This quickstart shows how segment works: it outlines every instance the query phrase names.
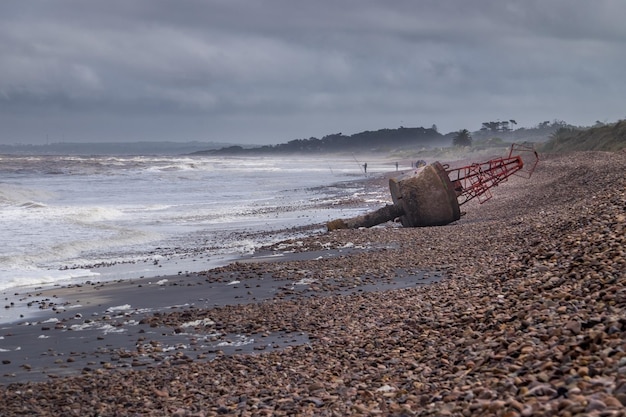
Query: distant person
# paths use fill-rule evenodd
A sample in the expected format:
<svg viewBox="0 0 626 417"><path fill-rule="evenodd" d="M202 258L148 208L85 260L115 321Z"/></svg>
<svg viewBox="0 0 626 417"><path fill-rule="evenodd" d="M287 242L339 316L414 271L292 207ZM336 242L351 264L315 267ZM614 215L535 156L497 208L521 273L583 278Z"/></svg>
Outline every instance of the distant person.
<svg viewBox="0 0 626 417"><path fill-rule="evenodd" d="M395 163L396 171L398 171L398 162Z"/></svg>
<svg viewBox="0 0 626 417"><path fill-rule="evenodd" d="M367 173L367 163L365 163L363 164L364 172Z"/></svg>

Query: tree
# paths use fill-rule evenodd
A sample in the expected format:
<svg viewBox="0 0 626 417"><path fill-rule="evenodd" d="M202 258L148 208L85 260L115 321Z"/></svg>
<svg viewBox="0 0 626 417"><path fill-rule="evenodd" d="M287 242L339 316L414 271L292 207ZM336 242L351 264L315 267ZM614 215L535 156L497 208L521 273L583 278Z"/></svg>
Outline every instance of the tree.
<svg viewBox="0 0 626 417"><path fill-rule="evenodd" d="M506 121L497 121L483 122L480 130L484 132L490 132L494 133L501 132L508 132L512 130L511 125L517 125L516 120L512 119Z"/></svg>
<svg viewBox="0 0 626 417"><path fill-rule="evenodd" d="M483 127L482 126L481 130L493 132L498 132L500 129L500 122L498 121L496 122L493 121L489 122L484 122L482 123Z"/></svg>
<svg viewBox="0 0 626 417"><path fill-rule="evenodd" d="M467 129L461 129L456 135L453 140L453 145L456 146L471 146L472 144L472 139L470 133Z"/></svg>

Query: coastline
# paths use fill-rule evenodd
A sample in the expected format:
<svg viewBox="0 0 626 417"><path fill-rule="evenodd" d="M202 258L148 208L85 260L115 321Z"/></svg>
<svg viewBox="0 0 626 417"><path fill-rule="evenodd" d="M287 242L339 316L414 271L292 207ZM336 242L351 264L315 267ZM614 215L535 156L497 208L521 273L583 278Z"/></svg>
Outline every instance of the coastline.
<svg viewBox="0 0 626 417"><path fill-rule="evenodd" d="M218 328L207 334L206 329L217 324L212 320L196 319L174 325L158 323L155 318L175 312L200 311L251 304L388 290L426 285L442 279L441 271L401 273L388 280L361 279L347 283L342 280L293 279L264 271L264 263L279 267L282 263L307 262L342 258L368 249L347 247L309 252L284 252L279 249L261 251L220 268L198 273L69 285L27 290L14 293L12 309L29 312L27 317L0 326L0 359L2 363L2 383L25 382L38 382L70 375L79 375L87 369L122 369L159 366L172 360L174 354L188 358L195 355L200 359L211 360L220 354L251 353L310 343L308 333L291 331L272 335L246 332L223 332ZM148 359L139 354L141 342L147 339L159 349L151 351ZM249 268L259 271L254 274L239 272Z"/></svg>
<svg viewBox="0 0 626 417"><path fill-rule="evenodd" d="M152 260L147 258L133 263L114 263L103 265L92 265L90 273L82 277L59 282L35 284L3 288L0 292L3 301L0 312L0 328L6 324L29 321L53 308L62 310L66 309L61 304L66 302L58 298L60 294L73 298L74 293L79 294L88 291L90 287L95 289L108 288L115 284L123 285L130 284L144 285L162 281L182 281L184 277L188 277L202 271L218 268L232 263L259 260L266 256L282 257L291 255L278 247L283 239L295 239L301 236L312 236L325 232L325 224L320 223L267 231L263 230L240 232L242 239L254 239L261 242L276 241L271 252L264 248L267 244L250 253L220 253L207 260L204 252L199 249L200 256L192 252L168 259ZM403 173L401 172L372 173L366 177L327 185L332 188L350 187L355 183L362 183L366 192L383 195L387 194L387 182L389 178ZM354 213L353 209L371 206L373 203L356 199L346 199L338 204L333 201L332 208L339 207L350 215ZM150 271L144 266L148 261L156 266ZM107 277L102 279L101 274ZM164 263L168 264L163 268Z"/></svg>
<svg viewBox="0 0 626 417"><path fill-rule="evenodd" d="M412 229L389 224L369 229L339 231L283 242L266 249L291 254L284 259L234 263L195 275L204 282L239 282L237 299L248 303L179 307L163 312L150 312L144 326L166 332L173 337L186 333L190 322L198 350L165 357L163 346L138 331L131 337L132 351L115 353L130 366L115 370L115 361L94 360L76 376L55 375L44 382L13 383L10 377L2 377L2 410L49 414L97 412L103 415L127 414L178 415L350 414L416 415L469 414L562 415L589 412L617 413L626 404L625 353L626 263L624 235L626 231L626 153L585 152L543 157L532 179L513 178L498 187L492 200L482 205L470 203L460 221L448 226ZM218 333L264 339L265 350L225 352L218 347L202 347L203 341ZM383 286L411 276L413 285L394 289ZM300 295L286 283L311 282ZM418 285L425 279L445 274L445 278L430 285ZM72 393L72 402L51 400ZM268 288L256 287L263 281L273 283ZM377 291L358 291L367 284ZM189 290L198 297L198 284Z"/></svg>
<svg viewBox="0 0 626 417"><path fill-rule="evenodd" d="M281 156L257 158L120 157L111 159L106 157L86 158L39 156L23 160L19 156L3 161L2 171L9 181L1 184L2 216L6 227L0 237L3 248L0 252L0 292L13 287L127 279L141 276L174 275L180 272L210 269L249 253L256 247L292 237L292 230L317 223L324 224L339 208L348 209L350 200L355 211L363 210L365 204L380 200L376 191L365 190L362 172L352 159L337 157L303 157L297 158ZM372 167L376 171L392 168L382 164ZM93 184L88 183L84 178L93 178Z"/></svg>
<svg viewBox="0 0 626 417"><path fill-rule="evenodd" d="M105 369L126 368L139 365L133 362L117 360L119 351L134 351L137 346L137 335L152 335L152 344L157 337L162 358L156 361L154 351L151 360L159 362L169 359L168 351L175 348L178 354L193 354L197 349L189 342L197 339L197 334L149 326L150 316L179 310L194 309L207 309L311 296L316 293L326 295L362 291L373 291L422 285L441 279L439 273L400 274L397 278L383 283L364 280L347 287L341 281L332 285L314 280L295 281L287 277L277 278L266 273L261 276L225 271L231 268L249 267L256 264L319 260L323 258L343 257L365 249L348 247L304 252L284 247L280 242L247 255L242 255L225 262L226 267L216 267L204 272L184 272L147 277L122 278L108 281L91 280L84 282L10 288L2 291L4 310L0 327L0 359L2 363L0 384L16 382L36 382L68 375L79 375L84 369L104 366ZM251 352L268 348L274 343L277 348L289 345L308 343L308 338L303 334L290 341L265 335L260 340L237 334L216 334L203 341L212 354L204 355L210 360L218 352ZM389 177L399 174L396 172L374 174L362 179L367 188L384 188ZM313 236L323 225L309 225L280 233ZM75 350L73 345L77 341L83 346L81 351ZM344 204L348 209L356 202L348 201ZM114 265L122 271L125 265Z"/></svg>

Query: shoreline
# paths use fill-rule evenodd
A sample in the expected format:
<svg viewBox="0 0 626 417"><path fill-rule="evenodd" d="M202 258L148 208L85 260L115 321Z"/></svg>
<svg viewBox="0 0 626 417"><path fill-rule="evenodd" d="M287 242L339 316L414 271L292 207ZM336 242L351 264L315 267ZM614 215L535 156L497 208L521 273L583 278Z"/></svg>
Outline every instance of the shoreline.
<svg viewBox="0 0 626 417"><path fill-rule="evenodd" d="M320 223L267 231L260 230L250 233L261 241L267 240L267 236L280 236L286 239L278 239L274 244L263 244L251 253L222 253L215 255L215 259L208 260L206 253L202 252L198 255L190 254L180 254L169 259L157 261L147 258L139 261L127 263L121 262L103 266L88 266L90 272L94 272L98 275L89 274L82 277L54 282L4 288L0 292L3 302L0 306L4 308L0 313L0 326L26 321L42 313L27 305L37 293L49 294L57 299L57 292L72 293L64 289L77 288L79 293L91 286L99 287L116 283L150 282L164 279L170 280L197 274L201 271L217 269L232 263L253 261L267 255L265 247L275 247L283 241L309 237L320 234L325 228L325 224ZM355 182L363 183L366 189L381 189L381 194L385 192L389 178L403 173L401 172L374 173L362 179L345 181L337 184L331 184L327 187L347 186ZM352 208L358 203L348 199L339 205L342 211L347 211L351 216ZM153 263L159 266L151 273L146 273L141 264ZM289 253L283 253L278 249L274 249L273 256L289 256ZM117 278L102 279L103 270L105 276L113 275ZM370 208L371 203L361 201L360 204ZM55 300L51 300L54 303L46 307L50 308L55 307ZM163 263L169 263L162 271ZM43 305L46 297L40 297Z"/></svg>
<svg viewBox="0 0 626 417"><path fill-rule="evenodd" d="M127 158L113 164L105 158L64 161L53 156L32 159L25 167L18 161L8 161L4 171L19 182L9 181L3 188L3 212L7 228L1 238L4 245L0 284L2 290L16 286L92 280L102 281L141 276L172 275L178 272L203 270L223 264L223 260L249 253L257 246L288 238L280 234L292 228L325 222L335 212L337 205L353 197L352 206L356 211L362 208L368 198L375 200L377 196L364 191L362 174L357 173L352 161L343 159L296 160L284 157L270 158L266 161L253 158L232 160L203 158L195 164L184 158ZM82 173L101 180L83 190ZM60 172L47 182L47 172ZM66 172L65 162L73 166ZM275 233L256 234L256 231Z"/></svg>
<svg viewBox="0 0 626 417"><path fill-rule="evenodd" d="M376 173L365 177L345 179L322 186L309 187L310 190L326 189L327 197L314 203L308 213L301 214L299 220L293 221L290 216L298 212L299 203L278 207L272 216L264 217L250 224L242 223L238 226L227 222L224 226L224 233L228 235L218 242L205 239L203 244L189 247L167 248L162 250L149 247L143 252L133 252L131 257L111 255L113 259L107 260L106 256L91 261L84 259L77 263L70 262L62 267L43 270L51 277L43 276L37 280L26 273L24 279L17 285L17 279L11 278L3 283L6 287L0 287L0 297L10 297L12 293L41 287L46 288L59 285L70 285L88 282L107 282L122 279L135 279L183 274L205 270L221 266L252 254L257 248L297 236L303 236L323 232L325 228L326 216L333 217L333 213L342 211L353 212L360 212L375 204L377 197L386 194L386 185L381 182L379 178L386 178L387 173ZM11 312L10 307L0 311L0 323L8 321L4 313ZM350 197L345 189L358 189L358 195ZM208 229L203 232L210 236L214 233ZM6 307L6 303L0 307Z"/></svg>
<svg viewBox="0 0 626 417"><path fill-rule="evenodd" d="M131 334L152 334L152 343L159 339L161 358L157 364L170 359L166 352L175 348L179 355L194 354L197 349L189 342L199 337L192 333L172 330L158 325L161 336L156 336L156 329L146 325L151 316L187 309L209 309L246 304L357 292L375 291L423 285L443 279L440 271L421 271L409 274L400 272L394 280L380 282L364 279L347 286L342 283L331 285L315 279L292 280L288 277L274 277L267 273L260 276L227 271L240 268L256 268L259 264L319 261L323 259L349 256L353 253L368 251L363 247L319 248L311 252L297 247L301 239L313 239L320 234L310 232L319 228L315 225L308 225L291 231L294 236L310 231L307 236L278 242L232 259L224 264L204 271L100 281L93 279L84 282L9 288L2 291L5 317L0 326L0 385L15 382L36 382L63 376L78 375L86 368L121 369L136 366L125 361L111 361L119 356L115 352L120 350L133 351L137 349L137 339L132 339ZM255 338L232 333L212 335L202 346L212 352L201 356L211 359L225 350L229 353L263 351L274 343L279 348L309 342L305 333L286 342L285 336ZM397 175L396 171L366 177L367 187L385 187L389 177ZM68 341L80 343L84 348L79 352L74 350ZM286 247L284 242L296 243L296 247ZM96 361L96 356L109 358Z"/></svg>
<svg viewBox="0 0 626 417"><path fill-rule="evenodd" d="M255 296L257 281L267 276L281 288L270 301L198 308L186 306L150 315L143 326L166 333L175 341L191 324L196 351L179 355L139 331L132 335L133 351L115 351L117 362L98 358L77 376L56 376L44 382L14 383L4 376L0 404L6 413L79 414L224 415L557 415L620 415L626 403L626 252L626 153L583 152L543 156L532 179L513 178L497 187L492 200L482 205L470 201L461 220L448 226L411 229L388 224L368 229L340 231L282 242L266 249L291 253L292 259L234 263L199 274L200 279L242 283L241 296ZM203 344L217 333L260 339L266 350L235 351L231 354ZM403 276L414 278L410 287L390 289L382 286ZM446 277L429 285L421 285L420 271ZM300 295L284 283L308 282L306 293ZM320 250L337 256L314 257ZM126 362L123 373L113 365ZM358 291L370 284L375 291Z"/></svg>
<svg viewBox="0 0 626 417"><path fill-rule="evenodd" d="M294 253L283 253L279 251L261 251L220 268L198 273L59 286L30 290L15 295L14 308L38 308L30 317L0 325L0 358L2 362L0 384L19 382L39 382L64 376L79 375L87 369L123 369L159 366L174 359L173 354L187 358L194 356L202 360L211 360L221 354L250 353L309 343L309 336L304 332L290 332L275 334L245 334L222 332L217 329L208 335L204 334L205 328L216 324L211 319L191 320L173 327L161 324L155 325L153 319L169 313L189 310L198 311L249 304L261 304L275 301L294 300L333 295L359 293L420 286L441 280L443 275L438 271L399 275L385 282L364 280L347 285L341 282L332 283L306 279L295 281L287 277L277 278L266 272L252 276L229 272L233 268L255 268L264 264L278 265L291 262L307 262L348 256L352 253L365 250L346 248ZM149 358L137 353L142 340L147 339L159 349L150 353Z"/></svg>

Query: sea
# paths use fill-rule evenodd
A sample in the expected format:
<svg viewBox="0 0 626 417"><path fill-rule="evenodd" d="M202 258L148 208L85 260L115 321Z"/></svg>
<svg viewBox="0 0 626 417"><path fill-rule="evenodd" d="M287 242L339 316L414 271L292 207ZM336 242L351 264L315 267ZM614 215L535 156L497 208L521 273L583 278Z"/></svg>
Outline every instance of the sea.
<svg viewBox="0 0 626 417"><path fill-rule="evenodd" d="M315 233L323 233L327 221L361 214L390 200L386 190L368 185L367 177L396 169L394 161L367 160L367 173L363 162L352 155L306 157L284 156L169 156L139 155L106 156L46 155L0 155L0 290L4 291L19 287L45 286L151 277L202 271L221 266L252 253L262 246Z"/></svg>

